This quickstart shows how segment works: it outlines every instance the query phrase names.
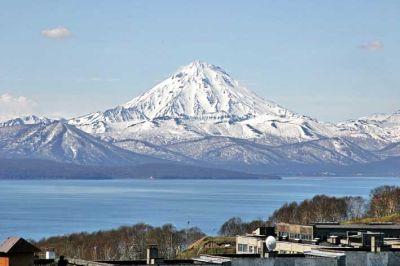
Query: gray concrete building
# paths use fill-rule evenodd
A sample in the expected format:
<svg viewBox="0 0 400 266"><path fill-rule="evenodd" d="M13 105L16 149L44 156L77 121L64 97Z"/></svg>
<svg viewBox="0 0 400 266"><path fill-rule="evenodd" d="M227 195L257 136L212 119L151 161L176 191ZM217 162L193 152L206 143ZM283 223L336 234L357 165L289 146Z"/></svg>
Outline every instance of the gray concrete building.
<svg viewBox="0 0 400 266"><path fill-rule="evenodd" d="M269 236L275 236L275 227L261 227L252 232L252 233L241 236L236 236L236 254L261 254L266 251L265 243L265 239Z"/></svg>
<svg viewBox="0 0 400 266"><path fill-rule="evenodd" d="M336 236L342 238L346 238L349 232L364 232L379 233L383 234L383 238L400 238L400 224L385 223L365 224L350 224L328 223L317 223L310 225L304 225L284 223L278 223L276 226L276 232L277 236L281 239L288 239L300 241L311 241L315 240L320 241L327 241L330 236Z"/></svg>

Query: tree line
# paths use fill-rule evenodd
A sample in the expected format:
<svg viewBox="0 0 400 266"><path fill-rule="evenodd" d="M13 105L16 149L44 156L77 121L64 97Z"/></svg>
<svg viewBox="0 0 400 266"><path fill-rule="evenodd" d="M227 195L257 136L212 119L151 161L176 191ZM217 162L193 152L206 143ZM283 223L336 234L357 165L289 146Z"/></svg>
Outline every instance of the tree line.
<svg viewBox="0 0 400 266"><path fill-rule="evenodd" d="M187 229L178 230L169 223L160 227L155 227L142 223L131 226L124 226L114 230L102 231L91 233L82 232L63 236L59 236L43 239L35 243L39 247L43 250L55 250L57 254L72 258L76 258L88 260L136 260L146 258L146 249L149 244L157 244L159 251L159 256L166 259L174 258L188 246L193 242L205 236L205 235L199 228L195 227Z"/></svg>
<svg viewBox="0 0 400 266"><path fill-rule="evenodd" d="M311 224L317 222L337 222L367 218L376 218L383 217L395 214L400 214L400 187L396 186L381 186L372 190L368 200L361 197L333 197L325 195L316 195L311 199L307 199L300 202L292 202L286 203L281 207L273 212L267 221L256 220L249 222L245 222L236 217L230 219L223 224L219 230L219 234L225 236L234 236L252 232L261 225L271 225L282 222L297 224Z"/></svg>
<svg viewBox="0 0 400 266"><path fill-rule="evenodd" d="M124 226L114 230L100 231L93 233L77 233L69 235L52 237L34 243L44 250L53 249L59 254L67 257L91 260L130 260L145 259L147 244L154 244L158 245L160 256L166 259L174 258L195 241L206 235L197 227L179 230L170 224L159 227L155 227L142 223L131 226ZM266 220L259 219L247 222L237 217L231 218L220 227L219 236L234 236L249 233L262 226L266 226L281 222L300 224L310 224L316 222L324 222L354 220L367 217L376 218L400 213L400 187L392 186L382 186L372 190L368 200L361 197L334 197L323 195L318 195L312 198L297 202L286 203L278 209Z"/></svg>

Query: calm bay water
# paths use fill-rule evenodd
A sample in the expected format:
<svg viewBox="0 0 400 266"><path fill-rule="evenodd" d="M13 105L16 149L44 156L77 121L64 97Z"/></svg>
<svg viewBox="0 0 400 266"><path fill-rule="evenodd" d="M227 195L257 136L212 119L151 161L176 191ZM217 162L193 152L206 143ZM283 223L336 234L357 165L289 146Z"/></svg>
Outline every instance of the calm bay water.
<svg viewBox="0 0 400 266"><path fill-rule="evenodd" d="M273 211L287 201L298 201L320 194L343 196L348 195L368 197L370 190L381 185L400 185L400 178L329 177L313 178L284 178L280 180L116 180L96 180L90 181L76 180L0 181L0 240L12 235L17 235L27 238L39 239L48 236L81 231L91 231L114 228L123 225L129 225L139 222L145 222L152 225L171 223L180 228L186 227L189 220L191 226L197 226L209 234L216 234L221 224L231 217L238 216L245 220L268 217Z"/></svg>

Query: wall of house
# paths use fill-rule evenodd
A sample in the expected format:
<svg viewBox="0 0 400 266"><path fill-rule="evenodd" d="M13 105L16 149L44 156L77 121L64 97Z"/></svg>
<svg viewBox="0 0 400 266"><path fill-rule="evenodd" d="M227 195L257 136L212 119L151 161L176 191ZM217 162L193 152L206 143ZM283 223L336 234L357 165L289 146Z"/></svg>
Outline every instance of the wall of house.
<svg viewBox="0 0 400 266"><path fill-rule="evenodd" d="M0 266L9 266L9 261L8 257L0 257Z"/></svg>
<svg viewBox="0 0 400 266"><path fill-rule="evenodd" d="M386 237L396 237L396 238L400 236L400 230L394 229L383 229L378 227L376 228L367 228L353 227L355 228L347 227L340 227L336 226L328 227L324 226L324 227L316 225L314 229L314 237L318 237L324 240L331 235L342 236L346 236L347 231L366 231L378 233L383 233L385 238Z"/></svg>
<svg viewBox="0 0 400 266"><path fill-rule="evenodd" d="M279 223L276 226L276 232L277 236L287 236L292 239L296 239L294 238L300 239L311 240L314 238L313 231L313 226L299 225L295 224Z"/></svg>
<svg viewBox="0 0 400 266"><path fill-rule="evenodd" d="M297 243L281 241L277 241L277 245L275 249L275 250L280 252L283 253L303 253L306 251L310 251L319 247L319 246L309 244Z"/></svg>
<svg viewBox="0 0 400 266"><path fill-rule="evenodd" d="M346 256L343 260L342 264L325 264L328 265L335 265L358 266L400 266L400 252L385 251L376 253L364 251L345 251ZM268 258L263 260L262 258L241 258L249 263L251 261L252 264L247 265L258 265L262 266L275 265L287 265L283 263L289 263L288 266L293 265L307 265L309 264L301 264L306 262L311 264L309 265L319 265L320 262L319 259L325 259L326 258L279 258ZM278 242L276 250L282 251L286 253L302 253L318 247L319 246L308 245L295 243L285 242ZM326 263L322 260L321 263ZM237 264L240 265L246 265L244 264ZM240 261L239 261L241 263L245 263ZM276 262L277 264L272 264Z"/></svg>
<svg viewBox="0 0 400 266"><path fill-rule="evenodd" d="M259 238L254 236L237 236L236 239L236 253L239 254L260 254L263 243L262 244L262 239ZM245 252L242 248L244 244L246 246L246 250Z"/></svg>
<svg viewBox="0 0 400 266"><path fill-rule="evenodd" d="M33 266L34 264L34 259L33 254L17 254L19 255L10 256L9 266Z"/></svg>

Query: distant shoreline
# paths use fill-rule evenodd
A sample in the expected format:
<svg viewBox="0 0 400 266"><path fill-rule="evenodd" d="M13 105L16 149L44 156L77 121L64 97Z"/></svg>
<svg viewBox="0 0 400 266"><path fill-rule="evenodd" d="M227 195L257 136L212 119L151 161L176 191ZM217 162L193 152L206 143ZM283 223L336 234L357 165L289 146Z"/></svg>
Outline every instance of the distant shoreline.
<svg viewBox="0 0 400 266"><path fill-rule="evenodd" d="M0 159L0 179L70 179L93 180L116 179L216 179L279 179L281 176L274 174L261 174L251 173L244 171L236 171L219 168L205 167L194 165L171 163L157 163L133 165L110 166L88 165L82 165L45 160L25 159Z"/></svg>
<svg viewBox="0 0 400 266"><path fill-rule="evenodd" d="M242 177L230 177L224 178L202 177L165 177L151 178L153 179L147 178L44 178L40 177L24 178L17 178L19 179L11 178L0 178L0 181L4 180L5 181L20 181L51 180L68 180L72 181L75 180L79 181L80 180L84 181L86 180L91 181L114 180L146 180L150 181L171 180L229 180L233 181L238 180L280 180L284 177L274 176L276 177L270 176L272 177L252 177L248 178Z"/></svg>
<svg viewBox="0 0 400 266"><path fill-rule="evenodd" d="M303 179L304 178L355 178L353 179L362 178L400 178L400 176L382 175L325 175L310 175L298 176L292 175L280 176L276 176L260 177L223 177L225 178L217 177L219 178L211 177L179 177L167 176L163 177L143 178L123 178L101 177L75 177L71 178L59 177L32 177L10 178L0 176L0 181L39 181L44 180L61 181L65 180L72 181L95 181L118 180L146 180L150 181L185 180L228 180L232 181L253 180L279 180L295 178Z"/></svg>
<svg viewBox="0 0 400 266"><path fill-rule="evenodd" d="M153 163L134 165L101 166L97 165L82 165L70 163L65 163L47 160L29 159L8 159L0 158L0 180L28 180L43 179L96 180L119 179L135 179L180 180L274 180L282 179L282 177L297 177L301 178L314 177L324 177L328 178L337 177L347 177L351 178L364 177L400 177L397 172L385 172L381 171L373 172L361 172L356 169L352 169L348 171L330 166L329 171L321 171L321 168L311 172L298 170L299 173L290 168L282 168L280 173L275 168L265 172L255 169L248 168L241 170L232 170L224 168L214 168L208 165L203 166L186 164L171 163Z"/></svg>

